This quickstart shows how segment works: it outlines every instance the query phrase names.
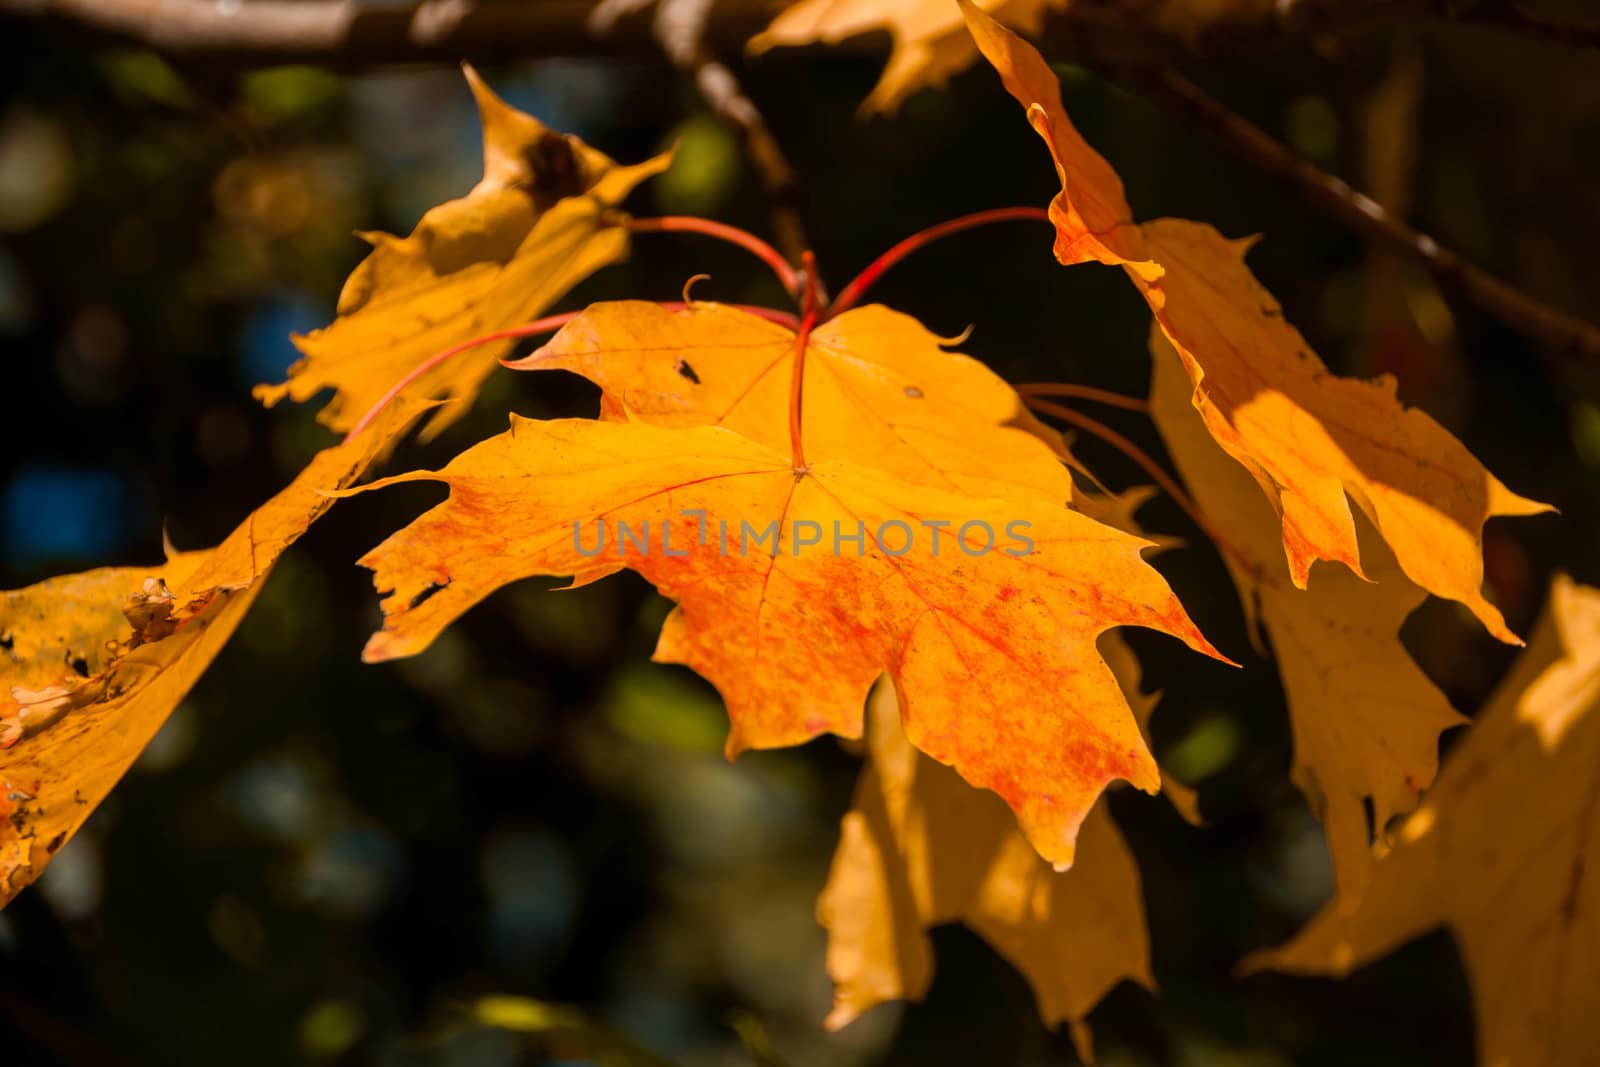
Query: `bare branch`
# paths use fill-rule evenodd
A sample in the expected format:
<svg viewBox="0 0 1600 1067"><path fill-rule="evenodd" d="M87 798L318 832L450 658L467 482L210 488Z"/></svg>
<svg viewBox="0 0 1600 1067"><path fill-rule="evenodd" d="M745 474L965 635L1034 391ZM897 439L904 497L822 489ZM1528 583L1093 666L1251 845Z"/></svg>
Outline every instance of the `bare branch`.
<svg viewBox="0 0 1600 1067"><path fill-rule="evenodd" d="M715 49L740 46L767 22L786 0L716 0L668 0L679 26L639 17L648 0L608 0L599 6L621 13L602 34L593 24L594 0L416 0L380 4L349 0L0 0L0 15L19 15L142 44L178 59L224 60L242 66L306 61L346 70L384 64L589 54L648 54L664 42L675 63L690 73L714 110L743 133L748 150L774 203L777 238L786 255L796 256L805 245L796 178L761 116ZM1360 231L1406 252L1440 279L1504 321L1565 351L1600 357L1600 328L1540 303L1473 266L1456 253L1385 212L1377 203L1309 163L1160 63L1177 52L1239 51L1322 33L1351 32L1380 23L1431 17L1491 26L1577 46L1600 44L1600 27L1557 24L1505 0L1256 0L1204 9L1176 0L1076 0L1047 21L1046 38L1053 54L1141 71L1144 85L1220 136L1260 171L1293 183L1312 203Z"/></svg>
<svg viewBox="0 0 1600 1067"><path fill-rule="evenodd" d="M413 0L397 3L371 3L358 0L0 0L0 15L26 16L65 28L91 31L117 40L144 45L179 60L223 61L244 67L306 62L348 71L389 64L506 60L548 56L651 54L657 49L648 20L624 18L603 38L588 25L594 0ZM762 27L777 5L771 0L743 0L719 14L716 31L742 41Z"/></svg>
<svg viewBox="0 0 1600 1067"><path fill-rule="evenodd" d="M150 47L175 59L257 66L305 62L347 71L392 64L503 60L590 54L649 54L656 46L651 19L636 16L647 4L621 0L600 0L599 7L627 11L608 34L596 34L590 20L597 0L44 0L0 0L0 16L15 16ZM1378 25L1433 19L1485 25L1561 43L1592 46L1600 42L1600 26L1561 25L1505 0L1244 0L1231 4L1197 5L1188 0L1074 0L1048 16L1044 41L1052 54L1066 59L1091 51L1100 57L1142 57L1146 63L1184 56L1279 50L1288 42L1330 33L1349 34ZM770 21L787 0L717 0L702 35L711 52L740 47ZM866 35L845 43L846 47L880 50L882 38Z"/></svg>
<svg viewBox="0 0 1600 1067"><path fill-rule="evenodd" d="M1578 48L1600 48L1600 22L1582 25L1551 18L1531 12L1521 5L1507 0L1488 0L1457 10L1450 8L1448 0L1434 0L1443 9L1439 17L1514 33L1544 42Z"/></svg>
<svg viewBox="0 0 1600 1067"><path fill-rule="evenodd" d="M1469 263L1458 253L1388 213L1381 205L1339 178L1319 169L1174 71L1160 68L1141 70L1136 76L1145 88L1226 142L1235 152L1264 174L1290 183L1315 206L1358 231L1414 258L1433 274L1442 286L1453 289L1513 328L1542 340L1561 353L1600 358L1600 327L1542 303Z"/></svg>

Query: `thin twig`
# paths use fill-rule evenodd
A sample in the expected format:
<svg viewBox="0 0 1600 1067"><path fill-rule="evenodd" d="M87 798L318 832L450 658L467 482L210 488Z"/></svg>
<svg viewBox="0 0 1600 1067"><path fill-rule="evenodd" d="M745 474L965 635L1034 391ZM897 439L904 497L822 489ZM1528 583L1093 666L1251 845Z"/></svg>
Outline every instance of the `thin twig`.
<svg viewBox="0 0 1600 1067"><path fill-rule="evenodd" d="M716 116L739 133L769 202L776 243L791 264L798 266L810 246L803 223L803 196L798 176L785 156L759 108L750 98L731 69L716 57L706 39L711 26L712 0L656 0L654 31L666 55L677 68L692 77L697 90ZM590 24L604 31L618 12L634 11L648 0L624 0L599 5Z"/></svg>
<svg viewBox="0 0 1600 1067"><path fill-rule="evenodd" d="M749 232L733 226L693 216L664 216L652 218L629 218L626 223L628 229L634 233L653 232L691 232L706 235L743 248L762 260L773 272L788 293L798 301L802 293L803 282L799 274L779 251Z"/></svg>
<svg viewBox="0 0 1600 1067"><path fill-rule="evenodd" d="M1492 0L1464 6L1444 0L1440 18L1511 32L1544 42L1578 48L1600 48L1600 22L1579 24L1552 18L1529 11L1518 3Z"/></svg>
<svg viewBox="0 0 1600 1067"><path fill-rule="evenodd" d="M1148 404L1143 398L1131 397L1094 387L1072 383L1025 383L1014 386L1016 392L1024 397L1055 397L1073 399L1082 399L1140 413L1148 412Z"/></svg>
<svg viewBox="0 0 1600 1067"><path fill-rule="evenodd" d="M1142 469L1185 513L1219 550L1229 555L1252 574L1260 568L1237 549L1207 519L1198 506L1167 471L1129 438L1101 422L1058 403L1038 397L1024 397L1024 403L1032 410L1050 416L1095 436L1115 448Z"/></svg>
<svg viewBox="0 0 1600 1067"><path fill-rule="evenodd" d="M827 315L830 319L852 308L871 286L898 262L931 242L961 231L998 222L1020 220L1049 222L1049 214L1044 208L1028 207L1014 207L986 210L959 217L924 229L902 240L880 255L844 287L828 309Z"/></svg>
<svg viewBox="0 0 1600 1067"><path fill-rule="evenodd" d="M381 396L362 416L348 432L344 440L348 442L364 430L404 390L427 372L463 353L497 341L519 339L557 331L582 314L583 309L556 314L513 327L476 336L455 344L429 357L414 367ZM792 330L798 330L802 323L794 314L773 309L743 304L727 304L722 306L735 309ZM531 369L536 366L533 357L521 360L500 360L501 366L515 370ZM657 302L665 310L680 312L691 309L694 305L687 301Z"/></svg>
<svg viewBox="0 0 1600 1067"><path fill-rule="evenodd" d="M792 263L798 263L810 244L803 221L803 195L796 173L782 151L761 113L745 93L731 70L719 61L703 54L693 67L693 75L698 90L718 116L742 133L746 151L758 175L769 204L775 242Z"/></svg>
<svg viewBox="0 0 1600 1067"><path fill-rule="evenodd" d="M1185 115L1210 130L1259 171L1294 185L1311 203L1370 238L1392 245L1419 261L1445 287L1452 288L1515 329L1545 341L1559 352L1600 358L1600 327L1548 306L1467 262L1461 255L1389 214L1377 202L1302 158L1176 72L1165 68L1148 68L1137 73L1140 83Z"/></svg>
<svg viewBox="0 0 1600 1067"><path fill-rule="evenodd" d="M406 388L427 372L462 353L496 341L518 339L558 330L582 312L571 311L539 319L529 323L477 336L448 347L419 363L393 385L368 409L348 432L344 440L348 442L357 436Z"/></svg>
<svg viewBox="0 0 1600 1067"><path fill-rule="evenodd" d="M773 239L790 262L798 262L811 243L805 232L804 196L794 170L759 110L742 89L738 80L723 62L703 53L693 66L694 84L714 112L744 136L744 149L762 182L773 221Z"/></svg>

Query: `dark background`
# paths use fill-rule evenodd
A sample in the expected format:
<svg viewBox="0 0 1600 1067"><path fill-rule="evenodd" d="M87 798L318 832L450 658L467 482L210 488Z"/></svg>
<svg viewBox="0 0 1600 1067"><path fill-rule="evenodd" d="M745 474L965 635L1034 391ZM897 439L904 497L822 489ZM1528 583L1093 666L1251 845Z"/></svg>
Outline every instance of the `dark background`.
<svg viewBox="0 0 1600 1067"><path fill-rule="evenodd" d="M793 1064L1075 1063L1066 1035L1044 1030L1023 980L965 929L937 932L938 976L925 1004L882 1007L836 1036L819 1030L830 997L813 910L857 766L834 741L723 761L721 704L693 674L647 662L666 605L631 574L559 596L527 582L493 596L422 657L372 668L357 658L379 615L359 554L442 495L415 485L342 503L285 557L239 633L135 768L41 881L0 915L0 1064L511 1064L528 1050L490 1030L437 1039L453 1005L493 991L574 1004L660 1053L696 1064L749 1063L726 1020L748 1010ZM327 323L342 279L364 253L352 229L407 231L428 205L465 192L478 177L479 134L466 85L453 69L340 76L302 67L242 75L0 23L0 580L10 589L61 572L160 559L163 528L182 549L212 545L331 440L307 408L258 409L249 386L280 378L294 355L287 334ZM1474 1056L1470 996L1449 936L1427 937L1342 983L1230 974L1245 951L1284 939L1332 890L1322 833L1287 780L1291 740L1274 668L1253 656L1218 555L1164 498L1141 513L1147 528L1191 540L1158 560L1208 637L1250 669L1234 673L1148 634L1132 637L1163 704L1154 721L1158 756L1200 788L1208 829L1185 827L1161 800L1120 792L1110 802L1142 866L1160 997L1124 984L1091 1017L1106 1065L1469 1064ZM1510 331L1260 177L1200 132L1081 70L1062 67L1068 110L1123 175L1138 216L1182 215L1265 237L1251 262L1319 352L1341 373L1389 372L1517 492L1557 504L1561 516L1492 524L1485 549L1491 584L1514 629L1527 633L1554 571L1600 581L1600 398L1595 371ZM1554 305L1595 316L1593 250L1600 241L1600 89L1592 54L1445 26L1353 38L1338 49L1196 66L1189 72L1239 110L1472 259ZM835 289L892 241L957 213L1048 200L1056 185L1045 151L987 69L914 98L896 119L856 119L880 56L779 52L740 69L806 184L814 248ZM1117 271L1055 266L1044 227L1017 223L947 239L895 270L873 294L949 336L976 327L966 349L1012 380L1075 380L1138 395L1147 385L1146 309ZM766 230L760 189L732 140L664 63L544 61L483 71L508 100L630 162L679 141L678 167L637 194L637 213L698 213ZM753 260L694 236L641 235L630 262L601 274L560 306L619 296L675 299L689 274L711 273L697 297L777 304L779 292ZM1406 626L1407 643L1458 707L1471 714L1512 657L1453 605L1430 603ZM508 373L494 377L470 416L429 447L407 446L392 467L431 466L504 427L506 414L590 414L596 398L585 382ZM1115 487L1145 480L1124 458L1090 440L1078 450ZM1160 456L1148 423L1116 411L1107 418Z"/></svg>

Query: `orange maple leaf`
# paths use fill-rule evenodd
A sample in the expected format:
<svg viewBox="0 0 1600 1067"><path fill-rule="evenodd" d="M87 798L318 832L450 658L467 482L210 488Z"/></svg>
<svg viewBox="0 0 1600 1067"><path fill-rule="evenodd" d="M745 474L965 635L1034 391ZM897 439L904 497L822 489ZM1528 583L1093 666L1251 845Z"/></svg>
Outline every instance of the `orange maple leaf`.
<svg viewBox="0 0 1600 1067"><path fill-rule="evenodd" d="M1050 205L1058 259L1066 265L1091 260L1122 266L1149 303L1157 323L1180 353L1193 387L1193 401L1219 445L1250 472L1279 513L1291 579L1303 589L1314 560L1340 561L1361 574L1359 547L1349 502L1353 498L1386 540L1406 576L1431 593L1466 604L1494 636L1516 644L1500 613L1483 595L1482 528L1490 516L1535 514L1549 508L1511 493L1453 436L1425 413L1399 404L1392 377L1367 382L1331 375L1243 263L1249 242L1230 241L1205 224L1171 219L1136 225L1115 172L1079 135L1062 109L1057 79L1035 49L965 0L959 0L975 40L1050 149L1063 189Z"/></svg>
<svg viewBox="0 0 1600 1067"><path fill-rule="evenodd" d="M1077 828L1105 786L1120 777L1154 793L1160 778L1127 703L1093 642L1115 625L1145 626L1177 636L1195 649L1216 656L1158 573L1140 555L1149 543L1069 510L1057 496L1015 487L1003 499L940 489L881 472L860 459L819 459L798 473L790 455L720 427L673 428L586 420L530 421L513 416L511 432L471 448L440 471L399 475L367 488L425 479L448 483L451 496L362 559L385 597L385 626L366 647L369 661L417 653L459 615L506 582L533 575L573 576L579 584L629 567L679 605L664 627L655 658L690 666L720 689L732 722L727 751L798 744L825 732L859 737L865 696L875 678L889 673L901 696L907 734L918 748L1007 800L1034 848L1059 867L1071 863Z"/></svg>

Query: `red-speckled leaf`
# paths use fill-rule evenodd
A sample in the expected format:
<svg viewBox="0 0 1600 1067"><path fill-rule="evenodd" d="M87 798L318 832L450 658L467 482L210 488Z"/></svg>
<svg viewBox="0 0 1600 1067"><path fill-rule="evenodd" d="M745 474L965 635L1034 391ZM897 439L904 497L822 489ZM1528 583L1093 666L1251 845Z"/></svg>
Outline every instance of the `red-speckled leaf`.
<svg viewBox="0 0 1600 1067"><path fill-rule="evenodd" d="M420 472L376 483L435 479L449 485L452 496L365 557L385 598L385 628L370 641L366 656L377 661L420 651L448 624L495 589L518 578L543 574L591 580L627 566L678 603L661 636L656 658L691 666L719 687L732 720L728 751L798 744L825 732L859 737L867 689L880 674L889 673L901 695L906 733L919 749L1007 800L1033 846L1052 864L1070 864L1078 827L1105 786L1120 778L1155 792L1160 778L1126 700L1094 641L1112 626L1135 625L1161 630L1215 656L1158 573L1141 558L1149 543L1070 510L1053 496L1018 489L1004 499L936 489L884 474L861 460L821 459L797 475L790 456L719 427L673 428L582 420L540 422L513 418L511 432L468 450L438 473ZM753 540L770 527L778 540Z"/></svg>

